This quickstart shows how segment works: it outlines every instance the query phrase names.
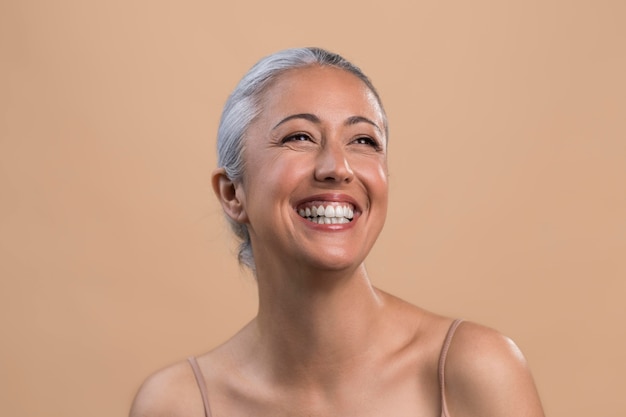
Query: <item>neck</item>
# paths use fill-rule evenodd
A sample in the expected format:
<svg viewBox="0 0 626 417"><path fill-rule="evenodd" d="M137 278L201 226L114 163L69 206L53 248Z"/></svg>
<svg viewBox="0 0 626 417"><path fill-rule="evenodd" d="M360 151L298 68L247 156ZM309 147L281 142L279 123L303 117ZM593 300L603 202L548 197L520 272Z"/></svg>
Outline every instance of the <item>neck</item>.
<svg viewBox="0 0 626 417"><path fill-rule="evenodd" d="M263 358L275 369L279 369L279 377L304 381L315 381L329 383L329 379L340 377L341 371L362 365L365 355L372 352L372 337L379 311L383 306L381 296L372 286L367 276L364 265L360 265L356 270L347 272L311 271L299 271L297 276L281 273L265 274L257 269L259 289L259 311L255 324Z"/></svg>

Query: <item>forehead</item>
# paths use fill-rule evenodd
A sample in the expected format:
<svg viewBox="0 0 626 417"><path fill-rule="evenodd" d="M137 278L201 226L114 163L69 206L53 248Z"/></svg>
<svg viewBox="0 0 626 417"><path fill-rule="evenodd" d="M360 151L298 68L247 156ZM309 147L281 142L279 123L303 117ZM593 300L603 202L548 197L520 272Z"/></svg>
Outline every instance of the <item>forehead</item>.
<svg viewBox="0 0 626 417"><path fill-rule="evenodd" d="M305 110L312 106L344 107L348 111L382 115L382 111L374 94L360 78L345 70L333 67L313 65L307 67L288 70L278 76L266 89L261 96L262 112L274 110L295 111Z"/></svg>

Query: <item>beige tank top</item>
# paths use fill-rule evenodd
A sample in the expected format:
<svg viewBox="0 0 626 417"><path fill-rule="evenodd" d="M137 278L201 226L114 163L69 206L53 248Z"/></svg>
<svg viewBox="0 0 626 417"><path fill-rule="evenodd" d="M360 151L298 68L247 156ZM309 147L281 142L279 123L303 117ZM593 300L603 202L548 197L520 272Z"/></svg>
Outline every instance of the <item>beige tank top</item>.
<svg viewBox="0 0 626 417"><path fill-rule="evenodd" d="M450 417L447 410L445 394L445 364L448 351L455 332L462 320L463 319L456 319L451 325L444 340L439 359L438 366L438 373L439 377L442 417ZM203 402L205 413L205 417L212 417L211 413L208 398L207 390L204 377L199 367L195 357L189 357L188 359L194 374Z"/></svg>

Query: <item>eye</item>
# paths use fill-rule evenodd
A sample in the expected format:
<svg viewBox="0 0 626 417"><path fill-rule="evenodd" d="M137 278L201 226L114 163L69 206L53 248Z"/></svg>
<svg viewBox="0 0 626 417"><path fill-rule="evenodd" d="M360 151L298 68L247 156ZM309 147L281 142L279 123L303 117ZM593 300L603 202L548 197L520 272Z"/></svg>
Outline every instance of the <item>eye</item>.
<svg viewBox="0 0 626 417"><path fill-rule="evenodd" d="M298 133L296 134L290 135L286 137L282 140L282 143L293 142L298 142L313 141L311 137L309 135L302 133Z"/></svg>
<svg viewBox="0 0 626 417"><path fill-rule="evenodd" d="M382 149L379 143L374 139L370 137L364 136L363 137L359 137L354 140L353 143L361 145L368 145L372 147L376 150L380 150Z"/></svg>

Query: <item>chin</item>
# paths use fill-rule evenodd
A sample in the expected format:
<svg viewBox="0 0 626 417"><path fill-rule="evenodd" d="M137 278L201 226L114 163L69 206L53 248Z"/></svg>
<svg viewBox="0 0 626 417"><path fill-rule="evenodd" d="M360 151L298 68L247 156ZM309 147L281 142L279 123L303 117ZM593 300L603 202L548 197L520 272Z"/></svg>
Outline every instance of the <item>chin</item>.
<svg viewBox="0 0 626 417"><path fill-rule="evenodd" d="M308 265L311 269L328 272L348 272L356 270L364 262L364 258L354 256L354 254L342 253L329 253L328 252L321 254L317 254L314 256L307 256L298 263L301 265Z"/></svg>

